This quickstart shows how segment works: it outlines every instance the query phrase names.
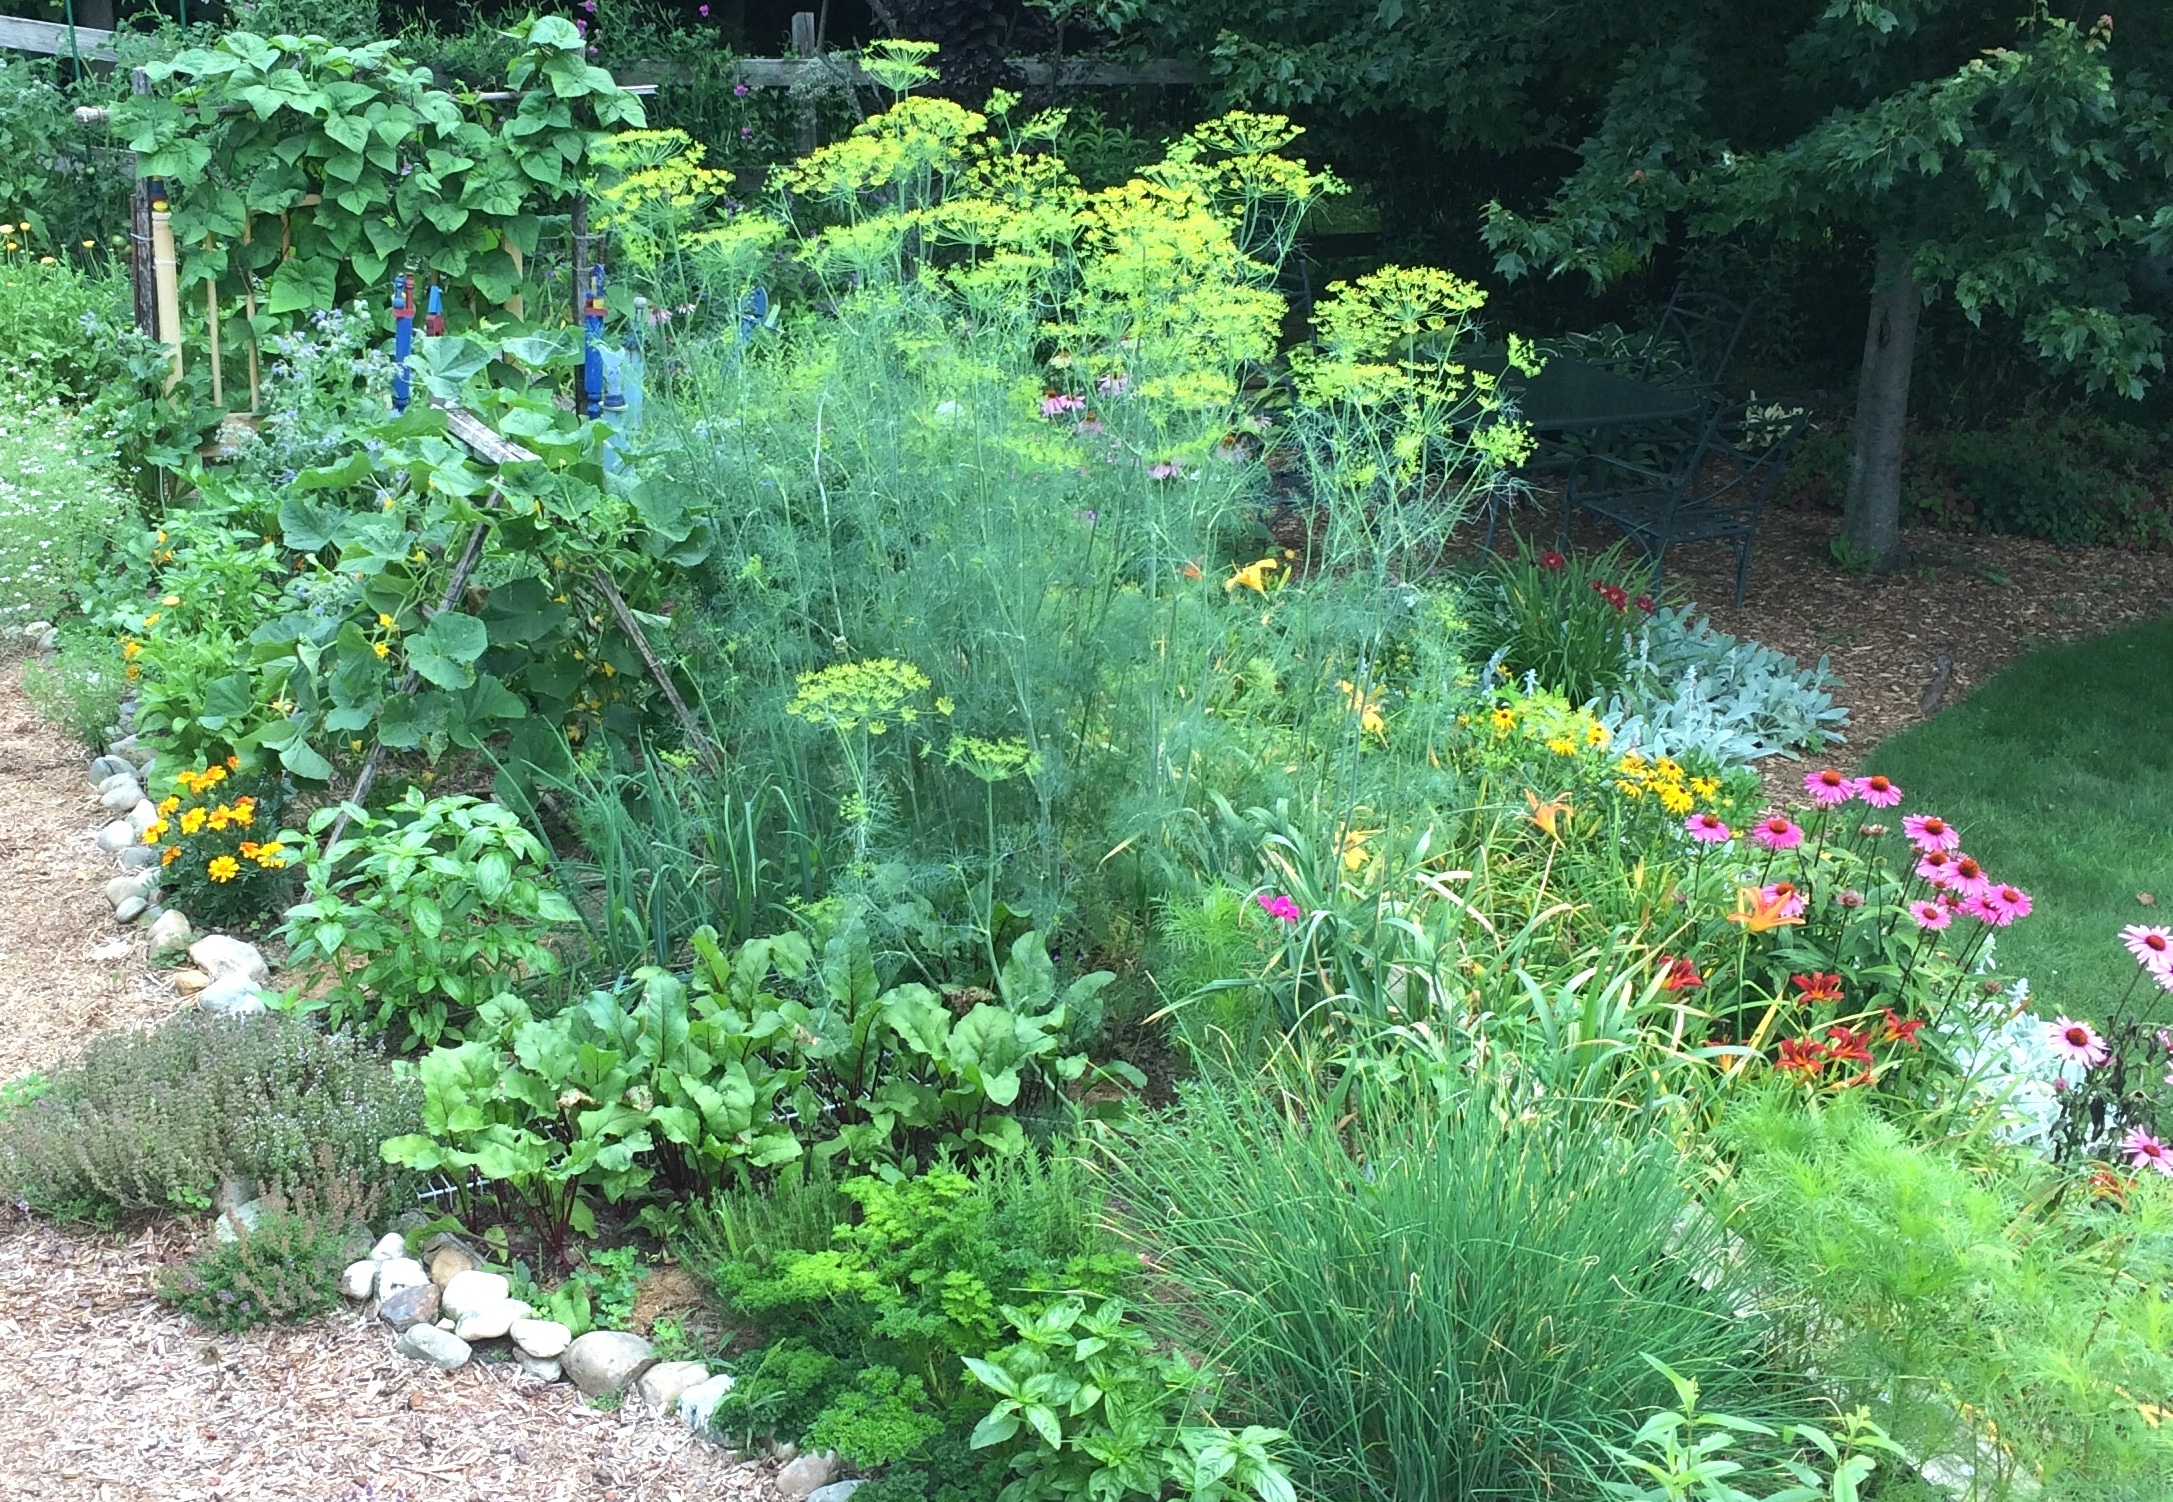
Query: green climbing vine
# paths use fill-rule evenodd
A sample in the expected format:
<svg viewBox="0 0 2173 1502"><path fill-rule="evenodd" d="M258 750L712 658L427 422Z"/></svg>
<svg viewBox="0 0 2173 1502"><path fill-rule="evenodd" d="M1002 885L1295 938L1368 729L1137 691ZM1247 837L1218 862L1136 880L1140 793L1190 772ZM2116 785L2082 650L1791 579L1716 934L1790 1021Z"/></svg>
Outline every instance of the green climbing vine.
<svg viewBox="0 0 2173 1502"><path fill-rule="evenodd" d="M166 183L184 287L239 276L264 289L247 330L258 339L361 294L379 300L387 273L412 268L444 287L452 318L509 303L533 277L535 254L553 208L562 216L592 148L607 131L643 124L641 101L586 59L583 38L569 21L549 16L529 23L506 77L512 100L488 101L435 88L429 71L399 56L389 40L348 48L317 38L236 33L148 68L153 93L129 97L113 110L113 123L139 157L140 173Z"/></svg>

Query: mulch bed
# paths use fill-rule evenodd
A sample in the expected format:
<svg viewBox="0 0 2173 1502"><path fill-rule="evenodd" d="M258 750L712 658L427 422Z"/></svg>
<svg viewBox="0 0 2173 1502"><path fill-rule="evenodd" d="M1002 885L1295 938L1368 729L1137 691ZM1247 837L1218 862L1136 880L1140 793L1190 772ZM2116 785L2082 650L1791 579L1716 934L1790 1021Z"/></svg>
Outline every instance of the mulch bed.
<svg viewBox="0 0 2173 1502"><path fill-rule="evenodd" d="M2013 661L2036 647L2091 638L2173 612L2173 551L2143 552L1911 528L1903 537L1912 562L1899 573L1876 578L1841 571L1830 552L1841 522L1837 513L1820 510L1769 511L1756 540L1743 607L1733 607L1734 557L1725 546L1692 544L1669 549L1664 586L1669 598L1695 600L1720 631L1758 641L1809 663L1825 656L1844 683L1835 698L1851 710L1846 743L1832 747L1827 759L1849 771L1887 737L1958 701ZM1528 534L1551 545L1557 514L1544 496L1517 517ZM1796 764L1778 758L1765 764L1768 793L1800 792ZM1617 539L1604 525L1585 518L1573 532L1574 546L1598 552Z"/></svg>

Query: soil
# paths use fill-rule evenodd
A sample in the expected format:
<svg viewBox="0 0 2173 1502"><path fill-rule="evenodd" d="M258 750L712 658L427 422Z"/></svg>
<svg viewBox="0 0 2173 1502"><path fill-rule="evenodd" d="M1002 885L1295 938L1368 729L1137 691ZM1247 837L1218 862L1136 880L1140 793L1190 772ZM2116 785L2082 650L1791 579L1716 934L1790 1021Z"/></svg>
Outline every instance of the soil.
<svg viewBox="0 0 2173 1502"><path fill-rule="evenodd" d="M7 1415L7 1456L0 1463L0 1497L107 1502L470 1502L728 1502L770 1496L768 1467L742 1463L670 1421L588 1407L569 1383L544 1384L507 1365L473 1364L447 1376L397 1357L389 1328L352 1312L241 1336L205 1335L152 1297L160 1268L191 1256L208 1222L163 1220L116 1233L49 1225L0 1206L0 1414ZM19 663L0 660L0 972L7 984L0 1034L0 1083L63 1063L98 1033L153 1025L184 1004L149 960L141 931L117 928L100 889L116 868L93 844L100 823L82 748L36 718L21 692Z"/></svg>

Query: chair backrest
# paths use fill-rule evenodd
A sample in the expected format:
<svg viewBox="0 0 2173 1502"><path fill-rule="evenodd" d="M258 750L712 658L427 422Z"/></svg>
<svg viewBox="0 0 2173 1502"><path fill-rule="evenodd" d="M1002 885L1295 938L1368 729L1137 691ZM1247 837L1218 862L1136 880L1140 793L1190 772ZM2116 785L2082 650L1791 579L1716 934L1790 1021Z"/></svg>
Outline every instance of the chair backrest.
<svg viewBox="0 0 2173 1502"><path fill-rule="evenodd" d="M1804 410L1771 406L1747 411L1727 407L1711 420L1685 462L1674 491L1674 509L1710 514L1743 512L1752 524L1774 484L1785 474L1791 453L1809 418Z"/></svg>
<svg viewBox="0 0 2173 1502"><path fill-rule="evenodd" d="M1748 321L1749 307L1718 296L1677 287L1634 369L1648 380L1672 377L1675 384L1717 386L1724 377Z"/></svg>

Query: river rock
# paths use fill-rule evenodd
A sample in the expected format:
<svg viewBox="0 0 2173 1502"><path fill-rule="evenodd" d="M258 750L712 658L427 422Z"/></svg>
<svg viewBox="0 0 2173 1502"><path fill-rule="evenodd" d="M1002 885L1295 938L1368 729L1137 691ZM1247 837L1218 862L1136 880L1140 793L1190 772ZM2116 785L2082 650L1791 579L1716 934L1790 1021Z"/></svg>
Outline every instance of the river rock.
<svg viewBox="0 0 2173 1502"><path fill-rule="evenodd" d="M160 913L152 923L149 932L149 947L152 958L159 959L184 951L191 941L192 929L186 916L177 911L168 910Z"/></svg>
<svg viewBox="0 0 2173 1502"><path fill-rule="evenodd" d="M131 896L122 902L115 910L115 918L117 922L124 923L132 922L146 912L149 905L142 896Z"/></svg>
<svg viewBox="0 0 2173 1502"><path fill-rule="evenodd" d="M390 1232L377 1240L369 1254L371 1260L380 1262L408 1256L408 1251L405 1236L398 1232Z"/></svg>
<svg viewBox="0 0 2173 1502"><path fill-rule="evenodd" d="M239 973L214 979L197 994L197 1003L205 1009L230 1015L244 1015L265 1012L266 1004L255 983Z"/></svg>
<svg viewBox="0 0 2173 1502"><path fill-rule="evenodd" d="M133 774L129 773L114 777L102 789L99 800L102 807L118 812L130 809L144 799L143 790Z"/></svg>
<svg viewBox="0 0 2173 1502"><path fill-rule="evenodd" d="M365 1259L349 1264L341 1273L339 1285L342 1296L352 1301L360 1302L369 1299L374 1289L378 1270L375 1261Z"/></svg>
<svg viewBox="0 0 2173 1502"><path fill-rule="evenodd" d="M545 1382L556 1382L563 1379L562 1363L557 1359L539 1358L516 1351L516 1362L522 1371Z"/></svg>
<svg viewBox="0 0 2173 1502"><path fill-rule="evenodd" d="M260 985L270 981L269 967L255 945L225 935L209 934L190 944L188 952L191 960L216 980L231 974L239 974Z"/></svg>
<svg viewBox="0 0 2173 1502"><path fill-rule="evenodd" d="M378 1317L396 1330L403 1331L413 1326L435 1324L439 1316L439 1289L426 1281L400 1288L389 1296L383 1296L378 1309Z"/></svg>
<svg viewBox="0 0 2173 1502"><path fill-rule="evenodd" d="M191 968L183 968L172 972L170 979L176 990L182 997L196 996L210 985L210 977L201 971Z"/></svg>
<svg viewBox="0 0 2173 1502"><path fill-rule="evenodd" d="M669 1413L687 1390L706 1380L709 1374L704 1363L693 1361L658 1362L639 1377L636 1390L642 1402L659 1414Z"/></svg>
<svg viewBox="0 0 2173 1502"><path fill-rule="evenodd" d="M461 1273L481 1270L481 1261L465 1248L457 1244L437 1245L428 1255L427 1262L433 1281L444 1289Z"/></svg>
<svg viewBox="0 0 2173 1502"><path fill-rule="evenodd" d="M677 1409L680 1420L689 1428L698 1432L707 1428L716 1409L735 1384L735 1379L729 1374L719 1373L689 1387L680 1394Z"/></svg>
<svg viewBox="0 0 2173 1502"><path fill-rule="evenodd" d="M148 883L143 876L123 875L111 879L104 884L103 892L107 901L117 907L128 899L145 896Z"/></svg>
<svg viewBox="0 0 2173 1502"><path fill-rule="evenodd" d="M109 755L100 755L92 760L89 769L89 777L94 787L102 791L113 777L125 775L133 779L135 774L132 764L121 758Z"/></svg>
<svg viewBox="0 0 2173 1502"><path fill-rule="evenodd" d="M445 1315L456 1320L470 1311L488 1305L506 1302L509 1298L509 1281L505 1276L474 1270L458 1272L441 1285L441 1307Z"/></svg>
<svg viewBox="0 0 2173 1502"><path fill-rule="evenodd" d="M789 1499L803 1499L836 1480L842 1463L835 1451L800 1455L783 1466L778 1473L776 1484L779 1492Z"/></svg>
<svg viewBox="0 0 2173 1502"><path fill-rule="evenodd" d="M102 827L96 838L96 844L100 850L116 854L140 843L140 836L125 819L111 821Z"/></svg>
<svg viewBox="0 0 2173 1502"><path fill-rule="evenodd" d="M470 1344L483 1340L504 1338L515 1322L527 1318L533 1311L527 1303L510 1298L470 1308L458 1316L454 1332Z"/></svg>
<svg viewBox="0 0 2173 1502"><path fill-rule="evenodd" d="M140 844L143 837L160 818L155 807L146 799L140 799L131 808L126 817Z"/></svg>
<svg viewBox="0 0 2173 1502"><path fill-rule="evenodd" d="M540 1360L554 1360L564 1353L572 1338L570 1329L563 1323L553 1320L523 1318L513 1322L507 1333L522 1353Z"/></svg>
<svg viewBox="0 0 2173 1502"><path fill-rule="evenodd" d="M133 873L145 871L158 866L160 862L160 852L156 849L142 845L140 842L117 853L117 863L122 871Z"/></svg>
<svg viewBox="0 0 2173 1502"><path fill-rule="evenodd" d="M222 1243L233 1244L239 1242L242 1231L254 1231L260 1221L263 1211L262 1200L251 1199L222 1210L213 1223L215 1238Z"/></svg>
<svg viewBox="0 0 2173 1502"><path fill-rule="evenodd" d="M386 1260L379 1264L374 1293L381 1302L388 1301L396 1294L411 1288L430 1285L427 1272L418 1261L403 1257ZM434 1308L430 1318L437 1317Z"/></svg>
<svg viewBox="0 0 2173 1502"><path fill-rule="evenodd" d="M587 1397L597 1397L621 1392L656 1361L654 1350L649 1341L627 1331L589 1331L571 1342L561 1359L565 1374Z"/></svg>
<svg viewBox="0 0 2173 1502"><path fill-rule="evenodd" d="M860 1488L867 1483L864 1477L833 1482L818 1488L808 1496L807 1502L845 1502Z"/></svg>
<svg viewBox="0 0 2173 1502"><path fill-rule="evenodd" d="M472 1353L469 1345L457 1337L428 1324L417 1324L402 1333L395 1346L396 1352L409 1359L449 1372L465 1365Z"/></svg>

